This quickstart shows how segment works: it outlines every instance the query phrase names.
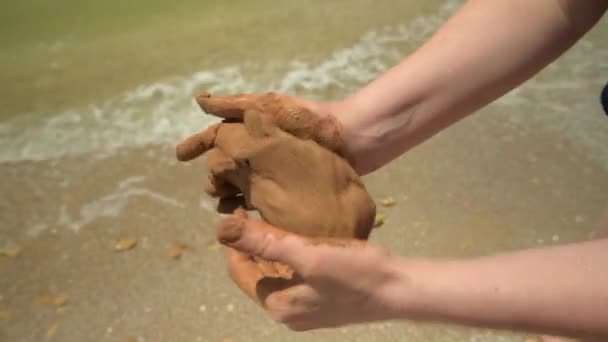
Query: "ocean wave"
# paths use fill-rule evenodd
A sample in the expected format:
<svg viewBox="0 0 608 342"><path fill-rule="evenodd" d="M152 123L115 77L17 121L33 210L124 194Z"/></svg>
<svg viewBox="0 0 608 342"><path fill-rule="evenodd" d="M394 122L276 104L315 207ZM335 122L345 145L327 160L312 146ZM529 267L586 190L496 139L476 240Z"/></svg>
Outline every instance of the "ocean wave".
<svg viewBox="0 0 608 342"><path fill-rule="evenodd" d="M175 207L184 207L184 205L176 200L163 194L155 192L140 185L146 178L142 176L134 176L123 180L119 183L114 191L81 206L79 216L77 217L71 217L68 213L65 204L61 207L57 223L61 227L65 227L77 233L82 228L100 218L105 217L115 217L119 216L129 203L132 197L141 197ZM31 228L29 232L31 236L36 236L46 229L47 224L38 224Z"/></svg>
<svg viewBox="0 0 608 342"><path fill-rule="evenodd" d="M397 43L408 42L420 42L442 23L457 7L458 1L449 0L433 15L418 18L406 24L374 30L366 33L351 47L338 51L319 63L312 63L296 60L282 65L270 64L245 64L201 71L184 77L174 77L136 87L114 98L87 106L58 113L37 113L14 117L0 124L0 163L25 160L46 160L92 153L99 155L111 154L121 148L141 146L149 144L173 144L197 129L201 129L218 120L212 116L204 115L193 100L194 93L203 90L216 94L243 93L273 91L320 99L328 89L336 89L344 95L364 83L371 81L403 55ZM254 79L243 75L256 75Z"/></svg>
<svg viewBox="0 0 608 342"><path fill-rule="evenodd" d="M93 153L99 156L110 155L120 149L155 144L174 144L184 137L217 121L215 117L203 114L192 98L201 89L216 94L228 94L273 91L322 100L328 94L346 95L375 78L405 56L405 49L420 45L456 10L460 1L447 0L433 15L419 17L405 24L368 31L353 46L338 51L317 63L297 60L282 64L245 64L201 71L182 77L172 77L150 84L141 85L114 98L84 107L57 113L41 113L19 116L0 123L0 163L27 160L47 160ZM535 121L546 130L557 132L575 144L581 146L608 168L608 150L603 146L608 139L607 120L601 114L598 98L608 67L608 50L597 47L588 39L583 39L571 50L537 77L498 100L495 105L504 106L509 113L506 121L524 123ZM532 111L539 113L530 117Z"/></svg>

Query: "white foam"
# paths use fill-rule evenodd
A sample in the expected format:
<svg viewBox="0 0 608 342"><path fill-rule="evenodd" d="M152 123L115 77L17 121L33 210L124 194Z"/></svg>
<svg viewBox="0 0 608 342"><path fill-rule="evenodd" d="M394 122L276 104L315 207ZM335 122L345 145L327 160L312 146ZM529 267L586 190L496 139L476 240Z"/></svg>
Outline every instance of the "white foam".
<svg viewBox="0 0 608 342"><path fill-rule="evenodd" d="M202 197L199 202L199 207L211 213L215 213L217 212L215 204L210 200L208 198Z"/></svg>
<svg viewBox="0 0 608 342"><path fill-rule="evenodd" d="M186 77L174 77L151 84L139 86L115 98L88 106L59 113L39 113L18 116L0 124L0 162L27 160L44 160L90 153L111 153L122 147L140 146L152 143L176 143L180 139L216 121L214 117L203 115L192 99L196 92L203 90L216 94L262 92L270 90L316 98L326 89L335 88L346 93L376 77L390 65L397 61L403 54L395 44L399 42L420 42L453 11L459 2L454 0L448 0L434 15L419 18L407 24L370 31L351 47L338 51L321 63L313 64L302 61L295 61L282 65L273 64L263 65L246 64L196 72ZM244 74L255 75L256 79L246 78Z"/></svg>
<svg viewBox="0 0 608 342"><path fill-rule="evenodd" d="M75 218L70 217L65 206L61 207L58 219L57 224L73 231L77 232L82 228L99 218L106 217L118 217L128 204L132 197L142 197L165 204L177 207L184 207L184 205L174 199L157 192L152 191L141 186L140 184L145 181L145 177L141 176L127 178L119 183L114 191L93 201L83 204L80 208L80 213L79 217Z"/></svg>
<svg viewBox="0 0 608 342"><path fill-rule="evenodd" d="M601 165L608 169L608 149L606 145L608 138L608 120L602 109L599 98L602 88L608 81L608 62L608 50L597 48L590 40L582 39L573 48L557 61L549 66L545 71L497 101L497 104L505 107L510 122L525 130L527 126L542 127L545 131L552 132L578 147L589 157L595 160Z"/></svg>
<svg viewBox="0 0 608 342"><path fill-rule="evenodd" d="M44 223L37 223L33 225L26 231L28 236L33 238L37 237L42 233L48 229L48 225Z"/></svg>
<svg viewBox="0 0 608 342"><path fill-rule="evenodd" d="M271 90L320 100L328 92L346 95L376 77L405 56L404 48L418 46L454 12L461 1L448 0L432 15L420 17L406 24L372 30L364 35L352 46L336 52L320 63L311 63L299 60L283 64L256 65L246 64L196 72L190 76L169 78L155 83L138 86L115 98L88 106L59 113L40 113L18 116L0 124L0 162L27 160L45 160L94 152L99 156L111 154L120 148L141 146L154 143L174 144L184 137L218 120L203 114L193 100L194 93L203 90L216 94L262 92ZM574 144L587 150L590 156L599 160L608 168L608 150L604 146L608 138L607 124L598 101L598 95L608 73L608 50L597 47L589 39L583 39L559 61L549 66L545 72L496 102L497 106L506 106L507 120L523 127L530 120L536 120L544 127L560 134ZM580 96L570 100L573 93ZM256 75L250 79L244 75ZM586 98L580 94L590 94Z"/></svg>

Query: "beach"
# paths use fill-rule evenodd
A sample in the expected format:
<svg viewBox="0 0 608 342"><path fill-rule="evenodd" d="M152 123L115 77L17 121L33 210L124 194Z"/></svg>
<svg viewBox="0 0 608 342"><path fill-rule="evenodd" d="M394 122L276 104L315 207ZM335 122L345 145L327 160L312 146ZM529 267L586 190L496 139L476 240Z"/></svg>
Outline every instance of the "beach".
<svg viewBox="0 0 608 342"><path fill-rule="evenodd" d="M95 20L81 32L51 20L41 34L13 23L22 36L10 39L11 52L0 59L9 90L2 95L5 107L0 115L0 246L20 246L18 255L0 257L0 340L7 341L326 341L525 341L531 334L406 321L385 322L297 334L274 322L238 290L226 274L225 251L215 240L215 226L223 217L215 212L215 202L202 191L207 178L204 159L182 164L175 159L175 146L182 139L217 121L197 108L192 96L202 90L217 94L275 91L318 100L331 100L346 96L413 52L458 7L458 1L384 1L286 2L261 1L256 4L238 1L227 7L213 1L199 9L195 2L181 2L170 10L155 2L138 20L98 10L106 25L94 26ZM489 106L362 179L376 201L392 196L397 203L391 207L377 206L386 217L385 224L373 231L371 240L402 256L465 258L591 239L599 234L598 222L608 210L608 121L599 104L599 94L608 77L608 26L605 19L560 59L536 77ZM116 252L113 245L121 239L137 240L131 250ZM49 303L41 299L61 292L69 297L64 303ZM175 243L189 246L178 260L169 256ZM137 9L123 8L121 13L133 13Z"/></svg>

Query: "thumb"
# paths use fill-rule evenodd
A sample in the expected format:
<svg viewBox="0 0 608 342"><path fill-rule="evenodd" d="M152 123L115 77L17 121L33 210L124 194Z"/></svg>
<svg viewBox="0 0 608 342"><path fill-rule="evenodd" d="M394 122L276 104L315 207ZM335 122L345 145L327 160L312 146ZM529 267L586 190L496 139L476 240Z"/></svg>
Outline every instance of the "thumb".
<svg viewBox="0 0 608 342"><path fill-rule="evenodd" d="M225 220L219 225L217 232L217 239L224 245L244 253L270 261L274 261L286 264L291 267L297 272L300 268L301 263L307 254L306 251L310 244L302 237L284 231L274 227L260 220L247 219L246 217L237 215L236 217L232 217Z"/></svg>

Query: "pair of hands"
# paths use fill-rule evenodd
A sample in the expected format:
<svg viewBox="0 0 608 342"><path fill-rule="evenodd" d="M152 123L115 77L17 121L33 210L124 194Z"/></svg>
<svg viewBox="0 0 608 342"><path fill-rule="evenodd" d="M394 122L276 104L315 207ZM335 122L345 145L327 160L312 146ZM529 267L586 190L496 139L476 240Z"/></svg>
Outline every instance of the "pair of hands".
<svg viewBox="0 0 608 342"><path fill-rule="evenodd" d="M293 330L307 330L391 318L398 309L389 295L403 282L393 259L382 248L357 240L317 239L291 234L271 226L260 220L249 219L244 210L238 209L234 216L221 223L217 231L219 241L228 247L229 270L232 278L243 292L266 308L274 320L284 323ZM270 119L282 130L300 138L314 140L323 146L341 155L348 155L341 126L331 114L335 108L334 104L317 103L273 93L229 96L210 96L204 93L196 97L204 112L231 120L242 120L254 110L256 122ZM215 164L222 170L212 170L207 192L220 199L219 211L230 212L238 207L251 207L250 198L234 197L244 187L235 187L215 175L226 175L226 169L238 176L238 160L223 159ZM209 159L218 159L221 152L214 148L214 142L221 138L217 124L202 132L187 139L177 147L177 158L185 162L207 152Z"/></svg>

